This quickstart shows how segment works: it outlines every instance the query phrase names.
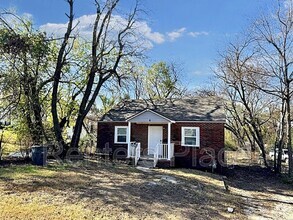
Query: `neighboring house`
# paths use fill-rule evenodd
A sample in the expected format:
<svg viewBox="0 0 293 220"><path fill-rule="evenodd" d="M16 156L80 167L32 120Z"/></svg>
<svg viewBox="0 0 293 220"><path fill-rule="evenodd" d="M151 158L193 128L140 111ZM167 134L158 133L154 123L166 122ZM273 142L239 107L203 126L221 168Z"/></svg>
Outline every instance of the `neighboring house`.
<svg viewBox="0 0 293 220"><path fill-rule="evenodd" d="M224 131L225 117L223 105L221 99L214 97L199 97L190 99L178 99L161 101L160 103L154 103L147 100L126 100L120 103L100 118L98 122L98 143L97 148L103 151L107 150L112 152L114 158L135 158L135 163L140 159L146 158L154 160L154 166L199 167L221 167L224 157Z"/></svg>

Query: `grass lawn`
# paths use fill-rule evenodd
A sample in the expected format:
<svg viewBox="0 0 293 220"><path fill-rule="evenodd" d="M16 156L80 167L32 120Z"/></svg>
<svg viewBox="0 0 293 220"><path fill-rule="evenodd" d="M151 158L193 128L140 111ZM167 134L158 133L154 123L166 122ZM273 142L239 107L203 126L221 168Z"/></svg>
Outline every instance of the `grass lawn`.
<svg viewBox="0 0 293 220"><path fill-rule="evenodd" d="M228 183L230 187L230 193L225 192L221 176L200 171L184 169L155 169L150 172L144 172L123 164L102 163L95 161L84 161L73 164L62 164L52 163L46 167L37 167L30 165L24 165L10 166L0 169L0 219L248 219L271 218L288 219L293 219L293 186L282 183L271 176L261 175L253 179L242 169L233 172L228 178ZM228 207L235 208L233 213L226 212Z"/></svg>

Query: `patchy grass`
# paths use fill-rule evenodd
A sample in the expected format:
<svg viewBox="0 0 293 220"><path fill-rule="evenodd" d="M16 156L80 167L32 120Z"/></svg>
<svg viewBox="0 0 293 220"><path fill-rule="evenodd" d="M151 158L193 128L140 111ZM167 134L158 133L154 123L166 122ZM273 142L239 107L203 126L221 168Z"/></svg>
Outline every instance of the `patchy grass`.
<svg viewBox="0 0 293 220"><path fill-rule="evenodd" d="M237 172L228 179L231 191L230 193L225 192L221 176L214 174L193 170L183 169L155 169L148 173L140 171L135 168L123 164L101 163L94 161L85 161L81 163L69 164L52 164L46 167L37 167L30 165L12 166L5 168L0 168L0 219L231 219L246 219L250 216L279 218L283 219L289 216L290 210L290 201L293 197L291 185L280 185L276 182L271 182L270 178L261 176L253 182L246 177L246 173ZM287 214L283 216L281 211L275 210L281 206L287 208ZM227 207L235 208L234 213L227 213ZM176 183L167 181L164 177L169 177L174 179ZM248 208L253 205L253 209Z"/></svg>
<svg viewBox="0 0 293 220"><path fill-rule="evenodd" d="M66 204L66 206L62 206L61 202L63 198L59 198L59 203L52 202L52 198L50 194L45 193L32 196L28 193L24 193L20 196L15 196L7 195L1 196L0 205L1 208L0 213L1 219L64 219L66 216L66 219L84 219L88 216L90 216L92 211L87 209L83 206L71 204ZM53 199L56 200L56 197Z"/></svg>
<svg viewBox="0 0 293 220"><path fill-rule="evenodd" d="M21 166L16 165L12 165L12 166L5 168L0 169L0 177L12 179L16 181L20 179L29 179L33 177L50 177L56 174L56 172L49 168L44 168L31 165L19 165ZM54 168L57 169L59 168Z"/></svg>

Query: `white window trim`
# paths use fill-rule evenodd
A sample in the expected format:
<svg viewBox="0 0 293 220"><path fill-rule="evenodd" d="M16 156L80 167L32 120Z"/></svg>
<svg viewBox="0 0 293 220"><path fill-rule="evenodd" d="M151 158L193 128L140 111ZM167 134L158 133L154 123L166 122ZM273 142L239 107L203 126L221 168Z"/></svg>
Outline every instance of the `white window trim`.
<svg viewBox="0 0 293 220"><path fill-rule="evenodd" d="M196 147L200 147L200 128L198 127L182 127L181 130L181 145L183 146ZM185 139L184 130L186 129L196 129L196 143L195 145L191 145L185 144Z"/></svg>
<svg viewBox="0 0 293 220"><path fill-rule="evenodd" d="M115 126L114 142L116 144L127 144L128 142L128 126ZM118 129L121 128L126 128L126 142L118 142Z"/></svg>

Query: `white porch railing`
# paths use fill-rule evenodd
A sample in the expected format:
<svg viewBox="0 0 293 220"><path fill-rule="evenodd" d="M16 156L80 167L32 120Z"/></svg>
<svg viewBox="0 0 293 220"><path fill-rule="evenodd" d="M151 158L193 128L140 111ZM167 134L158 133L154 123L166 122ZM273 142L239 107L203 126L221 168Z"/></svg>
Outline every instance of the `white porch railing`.
<svg viewBox="0 0 293 220"><path fill-rule="evenodd" d="M157 164L159 159L159 145L161 144L157 144L156 149L155 147L154 158L154 166L155 168Z"/></svg>
<svg viewBox="0 0 293 220"><path fill-rule="evenodd" d="M169 144L157 144L154 155L154 166L155 168L159 159L164 159L171 160L171 159L174 155L174 143L172 143L171 143L169 148L168 145Z"/></svg>
<svg viewBox="0 0 293 220"><path fill-rule="evenodd" d="M136 166L139 159L140 159L141 153L141 143L134 142L130 142L129 144L128 142L128 157L130 158L134 158L135 160L135 164Z"/></svg>
<svg viewBox="0 0 293 220"><path fill-rule="evenodd" d="M136 166L140 158L141 148L140 143L138 143L135 150L135 158L134 156L135 160L135 166Z"/></svg>
<svg viewBox="0 0 293 220"><path fill-rule="evenodd" d="M174 143L171 143L170 146L170 152L169 150L168 155L169 159L172 159L174 156Z"/></svg>

